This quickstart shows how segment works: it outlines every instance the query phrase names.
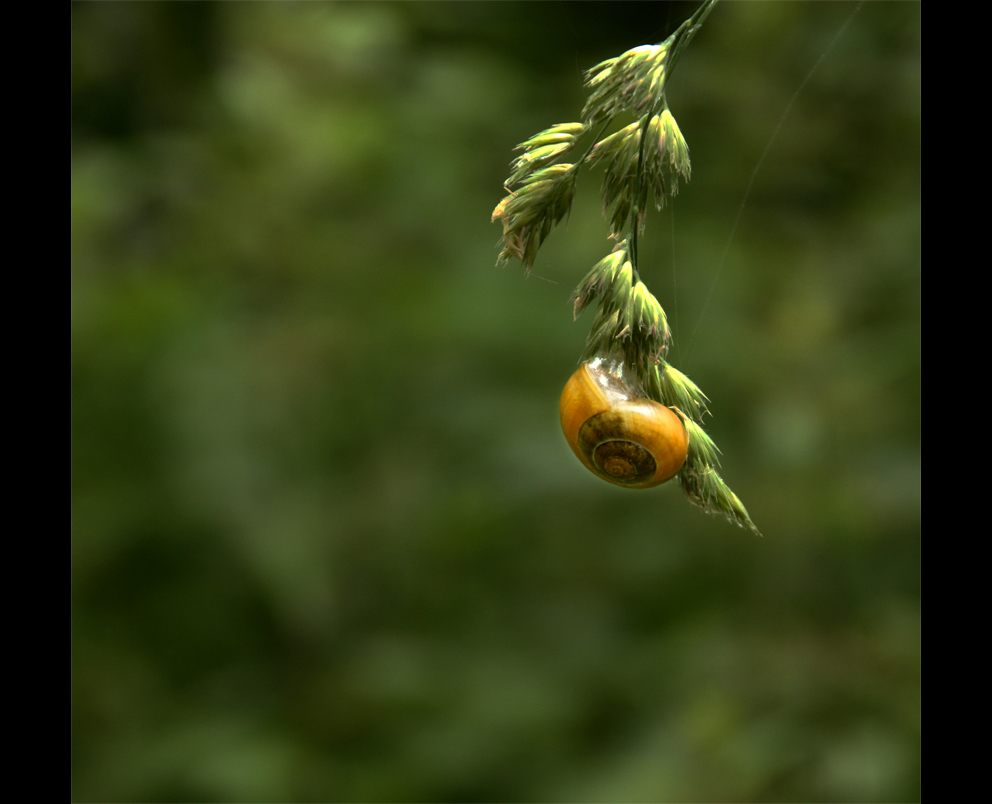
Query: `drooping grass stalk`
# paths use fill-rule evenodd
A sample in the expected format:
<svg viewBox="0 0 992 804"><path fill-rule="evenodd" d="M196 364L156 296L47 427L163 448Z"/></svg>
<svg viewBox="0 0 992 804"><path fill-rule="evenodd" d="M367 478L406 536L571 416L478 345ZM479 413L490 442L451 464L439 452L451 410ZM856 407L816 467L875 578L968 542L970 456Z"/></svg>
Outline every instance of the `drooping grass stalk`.
<svg viewBox="0 0 992 804"><path fill-rule="evenodd" d="M572 294L576 319L595 300L599 306L581 359L609 356L621 360L647 396L678 412L689 436L688 456L677 478L689 501L707 512L724 514L731 521L758 533L744 506L719 475L719 451L702 427L702 416L707 413L707 398L690 379L666 362L671 335L664 309L638 276L638 237L644 230L649 204L661 209L667 196L677 194L679 176L688 181L691 172L688 148L667 102L665 91L673 67L717 0L708 0L662 44L638 46L585 72L585 87L590 91L579 122L556 124L515 147L521 154L513 162L505 187L509 193L495 209L492 219L503 222L501 261L519 258L529 274L541 244L571 209L579 169L584 165L604 168L603 210L616 243L611 253L595 265ZM597 130L592 142L574 162L562 162L591 131ZM600 139L617 115L633 115L635 121Z"/></svg>

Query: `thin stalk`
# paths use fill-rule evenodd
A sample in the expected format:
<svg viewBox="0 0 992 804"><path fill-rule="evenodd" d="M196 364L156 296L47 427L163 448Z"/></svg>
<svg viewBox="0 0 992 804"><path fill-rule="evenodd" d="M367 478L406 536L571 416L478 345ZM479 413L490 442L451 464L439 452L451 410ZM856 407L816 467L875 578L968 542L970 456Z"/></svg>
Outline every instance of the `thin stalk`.
<svg viewBox="0 0 992 804"><path fill-rule="evenodd" d="M688 19L675 32L668 63L668 75L670 75L673 68L689 43L701 27L703 22L716 4L717 0L706 0L702 6Z"/></svg>
<svg viewBox="0 0 992 804"><path fill-rule="evenodd" d="M633 271L633 278L635 282L640 281L638 270L638 248L639 224L641 211L639 201L644 178L643 173L644 149L647 136L647 131L651 115L646 113L641 121L638 157L630 226L630 233L628 238L629 248L629 255Z"/></svg>
<svg viewBox="0 0 992 804"><path fill-rule="evenodd" d="M574 168L577 172L579 167L586 161L598 143L603 134L612 122L614 117L610 117L601 128L586 151L575 163Z"/></svg>

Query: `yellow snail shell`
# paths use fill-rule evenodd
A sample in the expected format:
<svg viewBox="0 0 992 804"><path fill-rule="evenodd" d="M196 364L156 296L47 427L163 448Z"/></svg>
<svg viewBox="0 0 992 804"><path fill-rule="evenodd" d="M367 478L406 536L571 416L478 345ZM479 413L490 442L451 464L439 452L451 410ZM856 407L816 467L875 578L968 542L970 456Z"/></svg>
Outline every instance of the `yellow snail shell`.
<svg viewBox="0 0 992 804"><path fill-rule="evenodd" d="M563 389L560 406L562 428L570 447L584 465L603 480L629 488L649 488L665 482L676 475L685 461L688 444L686 431L678 415L660 403L639 396L634 388L623 378L622 367L619 363L598 358L581 365Z"/></svg>

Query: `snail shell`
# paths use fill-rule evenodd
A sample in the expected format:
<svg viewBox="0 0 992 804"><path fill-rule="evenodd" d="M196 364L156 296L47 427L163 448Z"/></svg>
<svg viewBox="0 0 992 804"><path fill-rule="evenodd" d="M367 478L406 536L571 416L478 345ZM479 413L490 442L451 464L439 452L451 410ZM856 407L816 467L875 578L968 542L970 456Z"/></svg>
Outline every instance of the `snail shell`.
<svg viewBox="0 0 992 804"><path fill-rule="evenodd" d="M570 378L563 391L560 404L561 423L566 438L574 453L590 471L609 482L629 488L649 488L665 482L677 474L686 458L688 443L686 431L679 416L670 409L653 400L642 397L624 378L622 363L598 358L582 365Z"/></svg>

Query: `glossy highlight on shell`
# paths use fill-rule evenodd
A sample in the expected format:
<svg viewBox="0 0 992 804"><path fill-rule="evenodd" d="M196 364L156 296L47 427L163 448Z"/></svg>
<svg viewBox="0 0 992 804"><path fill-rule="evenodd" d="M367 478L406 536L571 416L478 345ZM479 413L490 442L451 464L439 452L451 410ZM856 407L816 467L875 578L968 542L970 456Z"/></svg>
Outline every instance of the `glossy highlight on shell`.
<svg viewBox="0 0 992 804"><path fill-rule="evenodd" d="M606 481L629 488L649 488L665 482L677 474L686 458L688 443L686 431L678 414L657 402L640 396L624 377L622 365L614 361L596 359L583 364L572 376L566 385L561 398L560 411L563 431L572 450L588 469Z"/></svg>

